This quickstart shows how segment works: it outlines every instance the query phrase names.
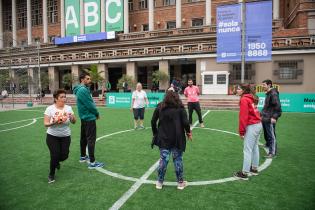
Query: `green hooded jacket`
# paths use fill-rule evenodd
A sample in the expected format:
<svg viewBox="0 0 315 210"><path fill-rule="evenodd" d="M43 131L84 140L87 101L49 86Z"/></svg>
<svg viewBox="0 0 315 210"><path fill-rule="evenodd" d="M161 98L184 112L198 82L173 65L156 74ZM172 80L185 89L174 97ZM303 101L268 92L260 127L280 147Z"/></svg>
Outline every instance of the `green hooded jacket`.
<svg viewBox="0 0 315 210"><path fill-rule="evenodd" d="M77 84L73 89L74 93L76 97L76 101L78 109L79 116L81 120L88 121L96 120L96 119L99 115L99 113L97 109L92 97L91 97L89 88L86 86L81 84Z"/></svg>

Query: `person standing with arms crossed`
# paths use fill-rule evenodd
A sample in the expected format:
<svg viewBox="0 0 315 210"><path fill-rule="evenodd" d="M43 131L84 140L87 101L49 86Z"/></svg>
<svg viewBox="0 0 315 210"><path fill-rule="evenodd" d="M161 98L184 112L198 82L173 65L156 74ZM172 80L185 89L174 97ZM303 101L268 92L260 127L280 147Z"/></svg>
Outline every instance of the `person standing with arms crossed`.
<svg viewBox="0 0 315 210"><path fill-rule="evenodd" d="M184 95L186 96L188 102L189 120L190 125L192 125L192 116L193 110L195 110L198 116L200 127L203 128L205 127L203 121L201 114L201 110L200 106L199 99L200 92L198 87L194 85L192 79L189 79L188 81L188 85L185 89L184 91Z"/></svg>
<svg viewBox="0 0 315 210"><path fill-rule="evenodd" d="M281 105L279 97L279 93L276 89L272 87L272 81L268 79L262 82L262 86L266 94L264 105L264 106L261 112L263 129L264 131L264 137L266 141L266 145L265 146L269 148L269 152L266 158L272 158L276 155L277 151L277 146L275 128L279 117L281 116L282 112Z"/></svg>
<svg viewBox="0 0 315 210"><path fill-rule="evenodd" d="M74 87L73 91L76 96L76 101L78 109L80 120L81 118L81 130L80 145L81 153L80 162L86 162L90 161L88 168L91 169L99 168L104 166L104 163L94 161L96 160L94 155L95 151L96 135L96 119L100 119L99 113L93 100L91 96L89 86L91 83L91 78L89 74L84 72L79 76L80 84ZM89 156L86 155L86 147L88 147L88 152Z"/></svg>

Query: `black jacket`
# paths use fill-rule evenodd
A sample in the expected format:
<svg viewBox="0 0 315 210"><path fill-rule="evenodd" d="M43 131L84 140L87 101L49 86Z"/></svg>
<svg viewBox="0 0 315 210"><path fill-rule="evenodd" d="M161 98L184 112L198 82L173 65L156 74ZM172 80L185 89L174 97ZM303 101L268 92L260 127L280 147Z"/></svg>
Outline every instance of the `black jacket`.
<svg viewBox="0 0 315 210"><path fill-rule="evenodd" d="M281 116L282 112L281 105L279 97L279 93L276 89L272 89L266 93L266 97L265 99L264 106L261 113L262 117L262 121L266 122L270 122L271 117L272 118L277 119Z"/></svg>
<svg viewBox="0 0 315 210"><path fill-rule="evenodd" d="M169 149L176 148L182 151L185 151L186 145L186 141L185 130L188 134L190 131L190 127L186 111L184 107L180 108L176 108L166 107L161 110L160 105L155 109L152 117L151 124L153 135L156 136L159 148ZM158 120L158 125L156 124Z"/></svg>

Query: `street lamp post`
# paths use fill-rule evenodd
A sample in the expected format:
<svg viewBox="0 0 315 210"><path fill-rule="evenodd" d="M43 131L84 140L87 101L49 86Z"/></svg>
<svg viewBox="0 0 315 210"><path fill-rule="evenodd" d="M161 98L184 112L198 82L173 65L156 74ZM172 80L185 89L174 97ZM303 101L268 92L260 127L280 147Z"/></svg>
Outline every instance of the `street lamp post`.
<svg viewBox="0 0 315 210"><path fill-rule="evenodd" d="M42 93L41 80L40 61L40 43L41 42L37 41L37 47L38 63L38 71L39 85L38 83L39 87L39 94L41 105L42 103Z"/></svg>

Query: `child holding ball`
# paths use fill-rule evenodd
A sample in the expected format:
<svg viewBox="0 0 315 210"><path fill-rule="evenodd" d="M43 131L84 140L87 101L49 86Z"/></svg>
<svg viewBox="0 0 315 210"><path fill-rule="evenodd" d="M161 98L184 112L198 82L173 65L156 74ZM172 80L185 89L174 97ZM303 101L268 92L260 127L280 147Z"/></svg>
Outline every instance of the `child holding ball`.
<svg viewBox="0 0 315 210"><path fill-rule="evenodd" d="M66 92L60 89L54 92L53 96L54 100L54 104L47 107L44 113L44 123L45 127L48 127L47 132L46 142L50 152L50 172L48 178L48 183L52 183L55 182L55 169L60 169L60 162L65 160L68 158L71 139L71 131L69 126L70 122L74 124L76 120L71 106L66 105Z"/></svg>

